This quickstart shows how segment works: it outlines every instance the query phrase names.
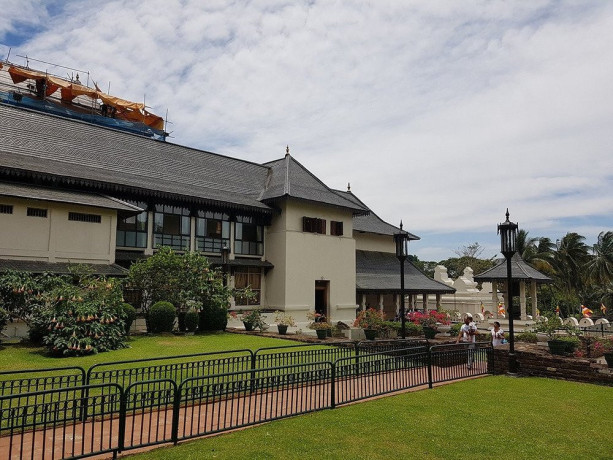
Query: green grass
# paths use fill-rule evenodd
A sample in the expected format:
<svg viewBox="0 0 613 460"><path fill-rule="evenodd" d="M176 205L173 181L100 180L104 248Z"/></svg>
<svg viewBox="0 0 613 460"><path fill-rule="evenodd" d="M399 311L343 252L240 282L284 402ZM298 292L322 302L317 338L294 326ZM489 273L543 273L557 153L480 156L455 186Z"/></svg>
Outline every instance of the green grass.
<svg viewBox="0 0 613 460"><path fill-rule="evenodd" d="M80 366L86 369L94 364L106 362L188 354L240 349L257 349L263 347L285 345L293 345L297 343L293 341L250 335L223 333L214 333L205 335L183 336L141 336L131 337L128 343L130 348L80 357L56 358L47 356L45 348L37 347L21 344L0 346L0 371L62 367L67 366Z"/></svg>
<svg viewBox="0 0 613 460"><path fill-rule="evenodd" d="M610 437L613 432L613 389L594 385L537 378L514 378L499 376L454 383L433 389L400 395L269 423L258 427L185 443L177 447L165 447L130 458L181 460L214 459L379 459L402 458L445 459L488 458L545 459L613 459L613 444Z"/></svg>

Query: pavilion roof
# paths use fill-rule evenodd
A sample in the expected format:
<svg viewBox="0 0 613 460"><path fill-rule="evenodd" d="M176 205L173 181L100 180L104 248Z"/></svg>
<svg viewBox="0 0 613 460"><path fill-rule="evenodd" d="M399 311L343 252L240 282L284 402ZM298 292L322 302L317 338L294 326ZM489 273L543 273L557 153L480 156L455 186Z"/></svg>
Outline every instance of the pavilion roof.
<svg viewBox="0 0 613 460"><path fill-rule="evenodd" d="M544 274L534 268L524 261L517 252L511 259L511 271L512 279L517 281L521 280L526 281L534 281L538 283L550 283L554 281ZM478 282L506 281L507 277L507 266L506 259L503 259L502 261L492 268L474 276L474 280Z"/></svg>

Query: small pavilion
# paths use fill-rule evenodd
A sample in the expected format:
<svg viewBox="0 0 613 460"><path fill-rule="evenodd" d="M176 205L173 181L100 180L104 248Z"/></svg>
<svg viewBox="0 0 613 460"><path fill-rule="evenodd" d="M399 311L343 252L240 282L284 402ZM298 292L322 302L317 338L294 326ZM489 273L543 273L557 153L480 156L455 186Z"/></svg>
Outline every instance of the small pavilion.
<svg viewBox="0 0 613 460"><path fill-rule="evenodd" d="M401 293L400 286L400 264L394 253L356 250L356 266L357 302L363 310L368 307L377 308L382 311L387 319L392 319L400 310ZM418 309L435 309L440 307L441 295L454 293L456 289L434 280L425 275L408 260L405 260L405 291L408 300L407 311ZM428 295L435 295L436 301L435 305L429 305ZM421 305L418 306L418 295L421 295Z"/></svg>
<svg viewBox="0 0 613 460"><path fill-rule="evenodd" d="M527 284L529 284L532 310L532 317L536 319L537 313L537 285L554 282L551 278L540 272L525 262L517 252L512 258L511 263L511 272L513 283L512 291L512 296L519 296L520 302L520 314L519 319L523 320L527 320L526 307L526 292ZM498 296L497 294L499 286L503 292L504 302L506 308L511 305L510 300L506 298L507 264L506 259L504 259L494 267L473 277L476 282L492 282L492 299L495 306L498 302Z"/></svg>

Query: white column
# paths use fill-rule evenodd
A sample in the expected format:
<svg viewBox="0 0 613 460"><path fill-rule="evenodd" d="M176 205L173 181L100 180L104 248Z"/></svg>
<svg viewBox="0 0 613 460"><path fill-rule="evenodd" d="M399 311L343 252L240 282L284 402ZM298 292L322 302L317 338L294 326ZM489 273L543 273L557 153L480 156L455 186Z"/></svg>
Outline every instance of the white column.
<svg viewBox="0 0 613 460"><path fill-rule="evenodd" d="M399 294L394 294L395 305L396 309L396 315L398 316L400 313L400 303L401 295Z"/></svg>
<svg viewBox="0 0 613 460"><path fill-rule="evenodd" d="M536 281L533 280L531 284L531 290L532 310L532 315L534 319L536 319L537 313L537 304L538 306L537 299L537 286Z"/></svg>
<svg viewBox="0 0 613 460"><path fill-rule="evenodd" d="M526 290L525 281L521 279L520 284L520 316L521 320L525 320L527 319L526 310Z"/></svg>
<svg viewBox="0 0 613 460"><path fill-rule="evenodd" d="M153 255L153 239L154 217L154 211L148 211L147 220L147 246L144 252L147 255Z"/></svg>
<svg viewBox="0 0 613 460"><path fill-rule="evenodd" d="M366 294L362 294L361 309L362 311L366 310Z"/></svg>
<svg viewBox="0 0 613 460"><path fill-rule="evenodd" d="M383 294L378 294L378 301L379 311L383 312L384 308L384 298Z"/></svg>
<svg viewBox="0 0 613 460"><path fill-rule="evenodd" d="M498 292L497 294L498 288L498 283L497 281L493 281L492 284L492 301L495 309L497 309L498 301ZM494 313L494 311L491 312Z"/></svg>
<svg viewBox="0 0 613 460"><path fill-rule="evenodd" d="M188 249L192 252L196 252L196 241L195 237L196 231L196 217L192 216L190 218L190 249Z"/></svg>

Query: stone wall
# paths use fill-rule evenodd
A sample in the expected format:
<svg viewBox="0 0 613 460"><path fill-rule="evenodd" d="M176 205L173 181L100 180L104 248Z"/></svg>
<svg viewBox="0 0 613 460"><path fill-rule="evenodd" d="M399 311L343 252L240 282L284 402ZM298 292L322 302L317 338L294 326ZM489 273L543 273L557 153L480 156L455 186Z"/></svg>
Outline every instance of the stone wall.
<svg viewBox="0 0 613 460"><path fill-rule="evenodd" d="M515 350L521 376L532 376L561 379L573 381L600 384L613 386L613 369L609 369L602 359L569 357L551 355L548 348L536 345L516 344ZM508 346L494 348L494 374L505 374L508 370Z"/></svg>

